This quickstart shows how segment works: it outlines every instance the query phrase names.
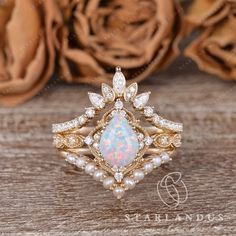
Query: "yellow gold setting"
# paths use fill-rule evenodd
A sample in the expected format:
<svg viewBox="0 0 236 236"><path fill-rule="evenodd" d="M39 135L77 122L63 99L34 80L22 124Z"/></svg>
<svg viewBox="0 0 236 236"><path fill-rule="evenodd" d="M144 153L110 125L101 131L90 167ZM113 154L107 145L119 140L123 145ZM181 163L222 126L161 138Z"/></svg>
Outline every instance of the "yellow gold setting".
<svg viewBox="0 0 236 236"><path fill-rule="evenodd" d="M102 84L102 95L95 93L89 93L89 98L93 107L86 108L84 114L70 121L58 124L53 124L52 129L53 135L53 144L60 152L63 157L70 163L76 166L92 176L96 180L102 182L105 189L112 190L114 195L119 199L124 195L125 191L131 189L149 173L154 169L171 160L171 155L181 144L181 134L183 130L183 125L164 119L156 113L153 107L147 105L150 96L150 92L143 93L138 95L138 84L134 83L126 87L126 79L118 66L116 72L113 78L113 87L106 84ZM92 125L95 120L98 125ZM116 122L113 128L112 122Z"/></svg>

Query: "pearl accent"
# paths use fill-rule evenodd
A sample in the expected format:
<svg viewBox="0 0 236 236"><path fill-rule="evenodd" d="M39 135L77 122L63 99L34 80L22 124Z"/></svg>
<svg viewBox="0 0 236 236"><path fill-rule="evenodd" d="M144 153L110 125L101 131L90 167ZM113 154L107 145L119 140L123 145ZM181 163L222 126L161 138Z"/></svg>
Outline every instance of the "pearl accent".
<svg viewBox="0 0 236 236"><path fill-rule="evenodd" d="M142 170L138 169L133 172L133 176L136 181L141 181L144 177L144 172Z"/></svg>
<svg viewBox="0 0 236 236"><path fill-rule="evenodd" d="M85 172L88 174L92 175L94 172L96 168L95 164L93 163L88 163L85 167Z"/></svg>
<svg viewBox="0 0 236 236"><path fill-rule="evenodd" d="M99 170L99 169L95 171L93 175L93 178L98 181L102 181L103 180L105 176L105 172L103 170Z"/></svg>
<svg viewBox="0 0 236 236"><path fill-rule="evenodd" d="M106 177L103 181L103 185L105 189L110 189L113 185L115 181L113 177Z"/></svg>
<svg viewBox="0 0 236 236"><path fill-rule="evenodd" d="M145 173L148 174L148 173L152 172L153 168L154 168L153 163L149 162L148 162L146 163L145 163L143 168Z"/></svg>
<svg viewBox="0 0 236 236"><path fill-rule="evenodd" d="M170 157L168 153L165 152L160 155L162 159L163 163L168 163L166 162L170 161Z"/></svg>
<svg viewBox="0 0 236 236"><path fill-rule="evenodd" d="M78 168L84 168L87 162L87 158L84 156L80 156L80 157L76 159L75 164Z"/></svg>
<svg viewBox="0 0 236 236"><path fill-rule="evenodd" d="M125 192L124 188L120 187L116 187L113 191L114 196L118 197L116 198L118 199L122 198Z"/></svg>
<svg viewBox="0 0 236 236"><path fill-rule="evenodd" d="M124 187L127 189L133 189L135 187L135 183L136 184L134 179L130 177L126 177L125 179L124 177L123 184L124 182Z"/></svg>
<svg viewBox="0 0 236 236"><path fill-rule="evenodd" d="M153 160L154 167L158 167L161 166L162 162L162 161L160 157L161 156L155 156L154 158L153 156L152 162Z"/></svg>

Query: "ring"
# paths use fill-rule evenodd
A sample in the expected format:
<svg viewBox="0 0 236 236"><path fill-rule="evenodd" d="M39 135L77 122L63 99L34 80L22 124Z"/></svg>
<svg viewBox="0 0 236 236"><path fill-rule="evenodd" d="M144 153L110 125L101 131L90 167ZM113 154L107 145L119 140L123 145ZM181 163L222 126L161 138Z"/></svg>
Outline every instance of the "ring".
<svg viewBox="0 0 236 236"><path fill-rule="evenodd" d="M172 159L171 157L177 147L181 147L181 134L183 130L183 124L170 121L162 117L155 112L154 107L147 105L150 96L150 92L142 93L138 95L138 86L136 82L126 87L126 79L122 72L120 67L116 67L116 72L113 77L113 88L106 84L101 85L102 95L95 93L87 93L92 106L85 109L85 113L72 120L62 123L52 125L53 139L53 144L67 161L81 169L98 181L102 182L105 189L111 190L118 199L122 198L126 190L133 189L137 183L143 179L145 175L151 172L162 164L166 163Z"/></svg>

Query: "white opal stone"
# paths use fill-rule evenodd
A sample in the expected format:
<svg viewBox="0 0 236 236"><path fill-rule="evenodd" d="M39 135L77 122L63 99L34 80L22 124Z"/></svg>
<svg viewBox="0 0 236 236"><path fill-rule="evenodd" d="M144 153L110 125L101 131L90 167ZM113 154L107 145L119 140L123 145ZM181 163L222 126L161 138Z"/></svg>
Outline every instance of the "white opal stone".
<svg viewBox="0 0 236 236"><path fill-rule="evenodd" d="M113 167L115 166L120 167L124 167L130 164L135 158L137 154L139 149L139 145L138 138L135 132L129 124L126 118L118 113L116 113L107 126L102 134L99 146L100 151L104 159L107 163Z"/></svg>

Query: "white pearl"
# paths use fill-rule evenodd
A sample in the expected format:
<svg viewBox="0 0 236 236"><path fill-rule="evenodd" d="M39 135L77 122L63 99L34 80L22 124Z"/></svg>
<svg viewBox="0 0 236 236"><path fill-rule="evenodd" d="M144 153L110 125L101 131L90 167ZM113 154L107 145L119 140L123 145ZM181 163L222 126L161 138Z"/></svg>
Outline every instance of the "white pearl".
<svg viewBox="0 0 236 236"><path fill-rule="evenodd" d="M93 175L93 178L98 181L102 181L103 180L105 176L105 172L102 170L96 170Z"/></svg>
<svg viewBox="0 0 236 236"><path fill-rule="evenodd" d="M113 177L108 177L103 180L103 185L105 189L110 189L113 185L115 181Z"/></svg>
<svg viewBox="0 0 236 236"><path fill-rule="evenodd" d="M163 162L165 163L169 161L170 161L170 157L168 153L162 153L161 156Z"/></svg>
<svg viewBox="0 0 236 236"><path fill-rule="evenodd" d="M145 163L144 166L144 171L146 174L152 172L153 168L154 168L153 163L149 162L147 163Z"/></svg>
<svg viewBox="0 0 236 236"><path fill-rule="evenodd" d="M133 172L133 176L136 181L139 181L143 179L144 177L144 172L142 170L138 169Z"/></svg>
<svg viewBox="0 0 236 236"><path fill-rule="evenodd" d="M154 158L153 156L152 162L153 160L154 167L158 167L161 166L162 162L162 161L160 157L161 156L155 156Z"/></svg>
<svg viewBox="0 0 236 236"><path fill-rule="evenodd" d="M125 192L124 188L120 187L116 187L113 191L114 197L115 195L118 199L122 198Z"/></svg>
<svg viewBox="0 0 236 236"><path fill-rule="evenodd" d="M95 164L93 163L88 163L85 167L85 172L88 174L92 175L94 172L96 168Z"/></svg>
<svg viewBox="0 0 236 236"><path fill-rule="evenodd" d="M130 177L125 177L127 178L124 178L123 182L126 189L133 189L135 186L135 180L134 179Z"/></svg>
<svg viewBox="0 0 236 236"><path fill-rule="evenodd" d="M87 158L83 156L82 156L78 158L77 158L75 162L76 166L80 168L84 168L85 164L86 166Z"/></svg>

